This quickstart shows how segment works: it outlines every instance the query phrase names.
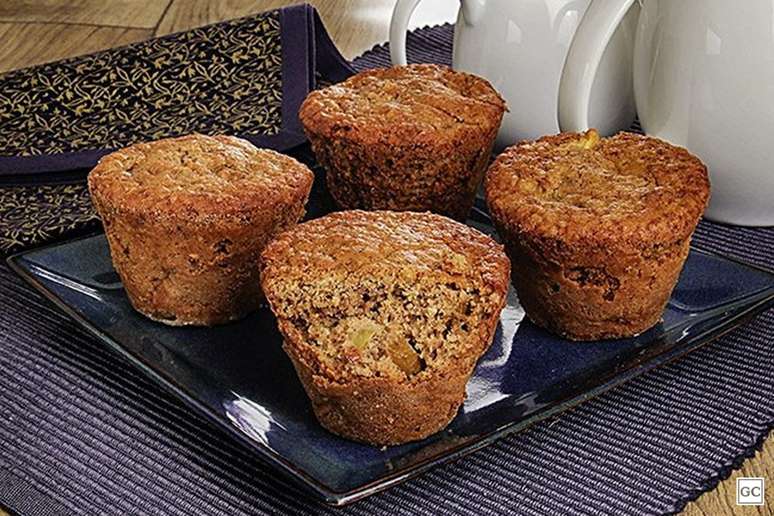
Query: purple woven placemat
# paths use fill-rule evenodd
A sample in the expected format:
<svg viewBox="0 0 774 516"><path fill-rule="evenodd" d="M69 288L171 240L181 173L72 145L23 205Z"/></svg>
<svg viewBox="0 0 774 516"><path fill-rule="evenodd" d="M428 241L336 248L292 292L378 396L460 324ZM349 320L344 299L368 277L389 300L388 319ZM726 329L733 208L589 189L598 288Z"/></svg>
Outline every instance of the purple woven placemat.
<svg viewBox="0 0 774 516"><path fill-rule="evenodd" d="M4 267L0 266L0 459L0 502L23 514L172 514L319 513L364 515L409 513L426 514L653 514L679 511L685 503L712 487L757 448L774 424L774 311L767 312L744 327L674 363L647 374L565 414L402 485L343 509L332 509L310 501L238 443L189 410L79 328ZM697 246L735 256L769 268L774 267L774 229L733 228L702 222L694 240ZM421 29L409 37L409 60L449 62L452 27ZM386 48L378 47L354 62L360 68L388 63Z"/></svg>

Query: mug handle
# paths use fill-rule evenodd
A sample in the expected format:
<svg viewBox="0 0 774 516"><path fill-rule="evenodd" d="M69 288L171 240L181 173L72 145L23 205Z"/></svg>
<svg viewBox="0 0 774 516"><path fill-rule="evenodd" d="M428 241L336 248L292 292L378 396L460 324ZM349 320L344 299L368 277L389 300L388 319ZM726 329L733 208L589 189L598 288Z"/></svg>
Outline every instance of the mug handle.
<svg viewBox="0 0 774 516"><path fill-rule="evenodd" d="M390 26L389 43L391 60L393 65L407 65L406 46L406 36L410 19L411 16L421 0L398 0L393 11Z"/></svg>
<svg viewBox="0 0 774 516"><path fill-rule="evenodd" d="M397 66L407 64L406 50L406 35L411 16L421 0L398 0L393 11L390 27L389 42L390 40L390 52L392 64ZM485 0L461 0L461 8L462 14L461 19L468 25L472 25L478 22L482 15L483 15Z"/></svg>
<svg viewBox="0 0 774 516"><path fill-rule="evenodd" d="M593 83L601 60L609 42L621 21L633 4L635 0L592 0L584 14L574 36L566 58L559 87L558 108L559 127L563 131L584 131L589 129L589 110Z"/></svg>

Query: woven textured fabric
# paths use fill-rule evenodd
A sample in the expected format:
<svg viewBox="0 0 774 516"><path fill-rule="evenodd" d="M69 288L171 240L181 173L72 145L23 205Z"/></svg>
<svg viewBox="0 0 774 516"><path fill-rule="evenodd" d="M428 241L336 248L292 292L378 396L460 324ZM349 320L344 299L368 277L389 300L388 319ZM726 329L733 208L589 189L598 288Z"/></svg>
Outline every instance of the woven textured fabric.
<svg viewBox="0 0 774 516"><path fill-rule="evenodd" d="M69 320L7 269L0 265L0 433L0 502L24 514L250 514L263 513L379 515L412 514L657 514L678 511L689 500L713 486L752 453L774 425L774 311L767 312L740 329L674 363L647 374L553 419L392 489L342 509L332 509L312 501L219 429L197 416ZM694 240L702 248L727 253L767 267L774 267L774 229L733 228L702 222ZM408 38L412 61L449 61L452 27L422 29ZM364 67L387 63L386 49L379 46L354 64Z"/></svg>

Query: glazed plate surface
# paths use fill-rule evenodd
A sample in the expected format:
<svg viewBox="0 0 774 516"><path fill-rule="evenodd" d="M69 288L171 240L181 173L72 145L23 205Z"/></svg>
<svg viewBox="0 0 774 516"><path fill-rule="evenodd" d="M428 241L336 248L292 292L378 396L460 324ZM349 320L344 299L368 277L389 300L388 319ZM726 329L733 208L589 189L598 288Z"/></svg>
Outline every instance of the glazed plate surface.
<svg viewBox="0 0 774 516"><path fill-rule="evenodd" d="M575 343L552 336L525 320L517 297L511 291L491 348L481 359L468 385L465 405L446 430L420 442L383 449L350 442L328 433L318 424L292 366L280 347L282 342L271 313L265 306L241 322L210 328L172 328L149 320L133 311L111 263L105 235L95 235L19 254L9 259L10 265L35 287L104 342L176 396L250 446L267 461L329 504L344 504L389 487L440 464L480 448L509 433L516 432L684 354L726 332L774 304L774 274L693 248L661 323L638 338L605 342ZM319 173L309 205L309 217L316 217L332 210ZM494 233L480 202L469 223L484 231Z"/></svg>

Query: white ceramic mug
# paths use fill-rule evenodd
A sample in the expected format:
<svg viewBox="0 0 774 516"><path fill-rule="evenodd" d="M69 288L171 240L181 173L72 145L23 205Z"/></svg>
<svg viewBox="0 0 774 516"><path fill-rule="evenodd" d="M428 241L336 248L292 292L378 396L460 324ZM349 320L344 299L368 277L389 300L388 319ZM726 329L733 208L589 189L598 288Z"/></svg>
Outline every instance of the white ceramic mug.
<svg viewBox="0 0 774 516"><path fill-rule="evenodd" d="M706 215L711 220L740 225L774 225L774 7L773 0L640 0L641 10L637 29L634 56L634 86L637 109L644 132L685 147L702 159L708 167L712 186L712 196ZM582 130L594 124L586 115L585 103L593 87L591 77L598 66L601 53L617 30L619 22L634 0L593 0L576 35L565 66L559 103L560 126L564 130Z"/></svg>
<svg viewBox="0 0 774 516"><path fill-rule="evenodd" d="M498 147L558 132L558 96L564 62L576 31L591 0L462 0L454 35L453 68L487 78L507 101L510 111L504 118L497 143ZM636 5L632 13L616 31L600 60L600 64L594 75L592 92L585 106L589 119L602 134L610 134L629 127L634 117L634 103L631 80L631 60L637 11ZM393 13L390 34L391 57L394 64L406 64L406 31L410 17L420 0L398 0Z"/></svg>

